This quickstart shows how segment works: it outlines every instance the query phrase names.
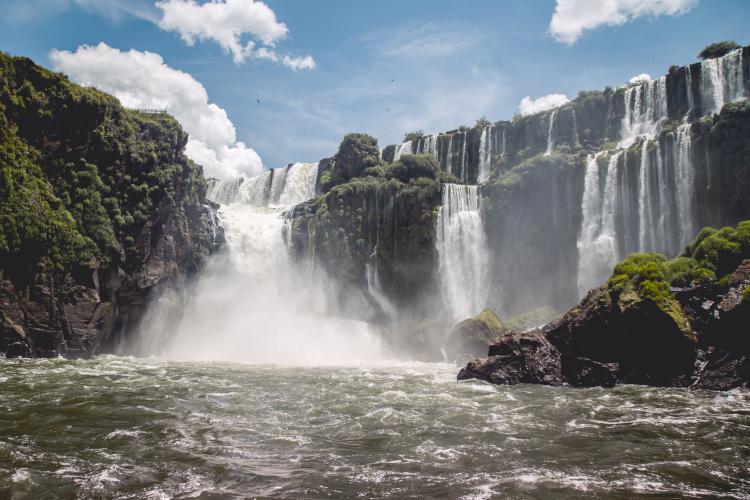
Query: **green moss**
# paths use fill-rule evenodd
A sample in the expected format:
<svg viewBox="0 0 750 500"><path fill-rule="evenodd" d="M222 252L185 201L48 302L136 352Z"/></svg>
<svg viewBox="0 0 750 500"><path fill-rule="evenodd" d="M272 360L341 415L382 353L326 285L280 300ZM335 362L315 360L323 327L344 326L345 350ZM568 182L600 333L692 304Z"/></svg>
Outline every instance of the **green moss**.
<svg viewBox="0 0 750 500"><path fill-rule="evenodd" d="M476 319L485 323L489 327L492 332L501 332L505 330L505 326L498 316L490 309L484 309L476 318Z"/></svg>
<svg viewBox="0 0 750 500"><path fill-rule="evenodd" d="M41 68L28 59L12 57L0 52L0 141L2 169L0 191L0 254L0 267L29 269L42 259L48 258L61 273L78 266L90 266L94 260L104 263L125 258L124 267L133 253L133 241L152 212L164 201L184 210L198 212L206 189L201 167L188 160L182 153L188 136L170 115L147 115L125 110L115 98L92 88L85 88L71 83L64 75ZM20 228L29 222L36 227Z"/></svg>

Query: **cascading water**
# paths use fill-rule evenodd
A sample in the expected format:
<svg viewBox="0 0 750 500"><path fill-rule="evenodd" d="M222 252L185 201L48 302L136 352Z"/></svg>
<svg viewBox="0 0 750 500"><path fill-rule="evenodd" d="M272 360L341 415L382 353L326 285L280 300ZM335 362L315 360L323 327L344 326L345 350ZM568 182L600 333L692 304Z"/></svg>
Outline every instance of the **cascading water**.
<svg viewBox="0 0 750 500"><path fill-rule="evenodd" d="M680 244L684 244L694 238L695 228L693 209L694 175L691 130L692 124L686 123L678 128L674 135L673 152L674 156L673 163L675 170L675 180L677 195L677 209L680 219Z"/></svg>
<svg viewBox="0 0 750 500"><path fill-rule="evenodd" d="M554 130L558 109L556 108L551 111L549 119L548 132L547 147L545 153L546 156L549 156L552 152L555 146L554 137Z"/></svg>
<svg viewBox="0 0 750 500"><path fill-rule="evenodd" d="M478 186L451 184L444 184L437 228L437 246L442 295L451 320L458 321L478 314L486 304L489 284L487 277L489 254L481 213L481 196Z"/></svg>
<svg viewBox="0 0 750 500"><path fill-rule="evenodd" d="M485 182L489 179L491 166L492 146L492 125L484 127L481 134L479 148L479 165L477 182L481 183Z"/></svg>
<svg viewBox="0 0 750 500"><path fill-rule="evenodd" d="M397 146L394 155L394 161L398 160L404 155L408 155L412 154L412 141L407 141Z"/></svg>
<svg viewBox="0 0 750 500"><path fill-rule="evenodd" d="M467 132L463 132L462 143L461 167L461 171L459 177L463 183L466 183L468 175L467 162L468 155L467 154L467 142L468 136Z"/></svg>
<svg viewBox="0 0 750 500"><path fill-rule="evenodd" d="M604 185L600 181L600 172L599 159L604 153L599 153L589 157L584 178L585 186L582 205L582 225L577 244L579 255L578 282L579 295L583 295L591 288L598 285L607 278L613 265L618 261L616 224L617 192L621 151L611 155L608 163Z"/></svg>
<svg viewBox="0 0 750 500"><path fill-rule="evenodd" d="M170 358L223 360L262 363L322 364L380 359L382 351L379 338L365 322L342 318L352 311L341 311L332 297L337 297L336 285L306 266L295 264L290 258L284 236L288 223L284 215L286 209L314 196L318 165L313 163L297 163L287 168L267 171L255 177L222 181L212 186L208 196L223 204L217 214L224 229L227 250L212 257L203 273L186 292L181 316L175 320L174 296L165 296L150 309L135 346L127 346L127 351L145 354L159 354Z"/></svg>
<svg viewBox="0 0 750 500"><path fill-rule="evenodd" d="M719 58L707 59L701 63L701 75L700 80L701 98L704 114L718 113L726 103L742 99L746 97L744 85L744 70L742 54L742 49L737 49Z"/></svg>
<svg viewBox="0 0 750 500"><path fill-rule="evenodd" d="M635 143L638 138L642 137L653 138L657 133L663 119L667 118L667 97L666 76L630 87L624 92L625 110L625 115L622 122L620 147L626 148Z"/></svg>

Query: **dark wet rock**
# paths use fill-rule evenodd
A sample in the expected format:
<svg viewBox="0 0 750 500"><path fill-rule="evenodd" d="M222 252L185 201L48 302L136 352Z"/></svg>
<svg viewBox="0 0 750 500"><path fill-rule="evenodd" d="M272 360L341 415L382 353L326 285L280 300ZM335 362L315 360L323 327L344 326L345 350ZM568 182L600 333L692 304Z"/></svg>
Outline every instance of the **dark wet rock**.
<svg viewBox="0 0 750 500"><path fill-rule="evenodd" d="M581 387L593 387L597 386L606 387L612 387L617 384L618 379L619 365L616 363L604 363L581 357L571 357L564 359L562 364L564 380L572 386Z"/></svg>
<svg viewBox="0 0 750 500"><path fill-rule="evenodd" d="M510 332L505 334L489 346L489 357L472 360L458 375L458 380L462 380L474 378L484 380L495 384L510 385L521 383L543 384L556 386L562 384L560 352L547 341L542 331L536 331L527 332Z"/></svg>
<svg viewBox="0 0 750 500"><path fill-rule="evenodd" d="M31 357L32 353L28 343L22 342L14 342L8 346L5 355L7 359L16 358Z"/></svg>
<svg viewBox="0 0 750 500"><path fill-rule="evenodd" d="M634 291L624 292L615 302L605 286L590 292L584 300L559 320L545 327L545 332L551 343L557 347L566 359L584 358L600 363L613 363L619 366L617 382L655 385L672 385L679 376L692 370L695 362L696 344L677 323L673 317L650 300L641 298Z"/></svg>

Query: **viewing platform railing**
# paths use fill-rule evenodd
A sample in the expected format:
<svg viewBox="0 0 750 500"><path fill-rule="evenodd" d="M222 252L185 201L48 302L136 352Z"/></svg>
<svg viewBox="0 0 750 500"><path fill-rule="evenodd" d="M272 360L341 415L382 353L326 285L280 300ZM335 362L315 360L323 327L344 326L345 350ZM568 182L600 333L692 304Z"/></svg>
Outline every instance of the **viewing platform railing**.
<svg viewBox="0 0 750 500"><path fill-rule="evenodd" d="M157 109L137 108L125 108L131 111L143 114L167 114L167 109Z"/></svg>

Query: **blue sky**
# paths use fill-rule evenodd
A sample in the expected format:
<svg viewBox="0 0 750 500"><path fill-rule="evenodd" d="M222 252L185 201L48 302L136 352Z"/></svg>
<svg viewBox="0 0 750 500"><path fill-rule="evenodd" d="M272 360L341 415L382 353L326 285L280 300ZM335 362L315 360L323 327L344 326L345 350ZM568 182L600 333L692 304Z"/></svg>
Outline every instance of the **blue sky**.
<svg viewBox="0 0 750 500"><path fill-rule="evenodd" d="M147 51L161 55L162 65L186 73L205 88L210 102L227 112L225 117L213 107L207 113L218 113L219 128L235 126L236 132L209 138L211 132L184 124L211 149L224 141L231 151L238 140L246 146L227 168L216 172L251 172L239 164L248 159L247 150L255 149L266 167L276 167L294 161L313 161L334 153L342 135L353 130L375 135L382 146L400 141L406 131L420 128L429 133L471 124L483 114L493 120L512 118L524 96L534 99L557 92L573 98L579 90L622 84L636 74L662 75L670 65L694 62L696 53L708 43L729 38L745 45L750 43L750 2L743 0L636 0L647 10L626 13L625 20L611 14L591 14L592 0L560 0L576 14L564 23L590 22L580 36L552 34L549 26L556 8L556 0L514 2L491 0L383 0L365 3L348 0L269 0L265 3L289 32L270 44L256 43L280 57L302 58L310 55L316 67L296 70L253 53L240 62L215 39L195 37L191 46L182 37L185 19L178 19L169 27L162 18L165 11L148 0L3 0L4 17L0 18L0 49L15 55L26 55L41 64L69 71L75 79L106 89L109 84L126 93L131 82L112 82L116 70L108 71L108 59L74 59L79 46L103 43L118 51ZM202 101L186 97L182 105L199 107ZM49 54L56 49L72 57L52 59ZM184 121L202 118L186 110ZM195 86L187 85L180 92L194 92ZM245 41L255 36L249 31L240 39ZM90 68L98 63L106 74ZM167 0L176 4L187 0ZM217 5L229 0L213 0Z"/></svg>

